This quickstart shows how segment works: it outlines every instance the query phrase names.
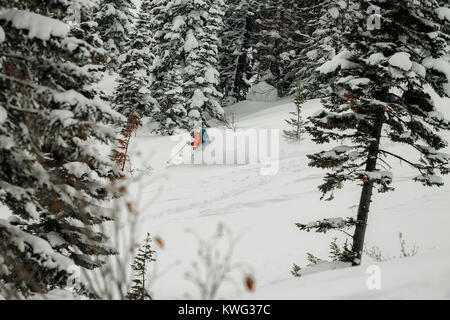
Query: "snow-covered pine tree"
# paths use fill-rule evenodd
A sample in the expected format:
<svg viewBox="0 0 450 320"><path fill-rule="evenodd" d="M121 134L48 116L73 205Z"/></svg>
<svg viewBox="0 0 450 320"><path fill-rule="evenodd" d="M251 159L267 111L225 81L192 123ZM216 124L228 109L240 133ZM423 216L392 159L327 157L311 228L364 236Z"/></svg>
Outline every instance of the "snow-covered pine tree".
<svg viewBox="0 0 450 320"><path fill-rule="evenodd" d="M70 2L66 18L62 21L68 24L71 28L71 33L74 37L82 39L92 46L99 48L104 48L104 44L99 35L98 23L94 20L99 7L99 0L75 0ZM104 54L96 56L92 62L96 64L96 69L91 71L96 72L95 77L101 79L102 79L107 71L107 63L110 58L110 54L105 49ZM100 96L103 100L107 101L111 100L109 96L99 88L96 82L84 93L89 95L90 98L96 95Z"/></svg>
<svg viewBox="0 0 450 320"><path fill-rule="evenodd" d="M265 0L258 3L256 26L257 30L256 34L257 42L255 46L256 51L255 58L257 65L259 80L264 81L277 88L279 96L283 96L288 93L292 83L295 81L295 73L290 66L298 54L297 49L302 38L300 30L301 23L299 19L299 1L293 0Z"/></svg>
<svg viewBox="0 0 450 320"><path fill-rule="evenodd" d="M287 124L291 127L289 130L285 130L283 131L285 139L297 142L300 141L304 133L306 132L305 127L305 122L302 117L301 112L302 114L302 106L306 101L306 100L303 94L303 90L301 86L299 86L297 92L294 102L296 110L292 112L290 112L291 118L286 120Z"/></svg>
<svg viewBox="0 0 450 320"><path fill-rule="evenodd" d="M389 170L388 158L401 161L416 169L419 174L414 180L426 186L441 186L443 182L439 174L448 174L450 155L440 152L449 144L437 133L442 130L450 130L450 124L437 109L426 88L432 88L441 96L450 96L450 78L448 73L450 62L446 56L449 50L443 34L443 23L437 13L437 1L420 0L414 1L402 0L394 1L375 0L370 3L359 0L360 9L350 15L356 18L347 22L353 26L343 37L346 49L318 69L332 81L332 95L323 102L325 109L310 118L311 124L307 129L316 143L341 142L340 146L310 156L310 166L333 170L325 175L325 181L319 188L325 196L329 193L332 200L334 190L342 187L346 181L361 182L362 188L357 218L326 220L308 224L297 224L303 230L316 229L323 232L329 229L341 229L355 226L351 260L354 265L360 265L373 190L377 186L379 192L391 191L392 174ZM381 28L369 31L367 27L367 14L369 5L375 5L381 8ZM419 159L408 159L397 149L390 148L386 142L407 146L417 151Z"/></svg>
<svg viewBox="0 0 450 320"><path fill-rule="evenodd" d="M445 1L440 0L439 3L438 13L439 17L442 21L444 29L445 34L449 36L447 36L447 41L450 45L450 5L449 1L445 0Z"/></svg>
<svg viewBox="0 0 450 320"><path fill-rule="evenodd" d="M223 102L224 105L230 105L239 101L245 100L249 87L249 81L254 74L253 65L253 48L252 43L255 37L255 10L257 7L257 1L251 0L226 0L227 6L224 18L224 29L220 36L221 43L220 50L220 64L219 68L220 78L220 90L224 97Z"/></svg>
<svg viewBox="0 0 450 320"><path fill-rule="evenodd" d="M184 93L184 83L182 75L183 70L179 65L175 65L172 70L169 70L163 77L163 84L155 93L159 98L159 105L170 106L164 114L164 118L161 119L161 124L163 125L165 133L172 135L177 128L189 128L189 122L186 107L188 100ZM177 121L172 120L177 118Z"/></svg>
<svg viewBox="0 0 450 320"><path fill-rule="evenodd" d="M151 80L151 70L154 57L150 49L154 44L152 31L149 23L151 18L152 0L144 0L141 4L139 14L127 47L128 51L123 56L123 60L119 66L119 75L118 84L114 93L113 104L115 110L127 116L133 108L137 114L138 123L143 116L151 116L154 102L149 89Z"/></svg>
<svg viewBox="0 0 450 320"><path fill-rule="evenodd" d="M153 79L150 89L154 94L157 104L154 114L154 118L160 125L156 131L163 134L171 134L175 128L191 129L197 127L205 126L208 119L223 117L223 110L218 101L222 96L218 89L219 82L218 63L218 49L220 42L218 35L221 29L225 6L223 0L209 0L201 1L189 0L182 2L171 0L158 1L156 6L152 11L153 16L151 26L155 33L155 45L152 52L155 56L155 66L152 72ZM181 103L172 104L167 102L175 98L173 88L175 79L180 85L176 88L182 88L181 97L176 99ZM171 81L167 82L168 72L175 69L177 74L170 75ZM171 98L166 97L166 92L170 92ZM178 74L181 78L177 80Z"/></svg>
<svg viewBox="0 0 450 320"><path fill-rule="evenodd" d="M109 53L114 63L119 56L127 51L127 45L129 42L129 38L133 30L134 14L132 10L137 8L132 0L101 0L99 8L95 18L97 24L100 37L103 40L105 48Z"/></svg>
<svg viewBox="0 0 450 320"><path fill-rule="evenodd" d="M326 96L330 94L331 89L328 83L320 80L320 73L315 72L317 68L333 58L342 48L341 37L347 24L346 14L349 9L350 12L352 8L347 9L347 5L351 6L353 1L334 0L311 1L308 6L301 7L301 15L304 26L301 33L306 33L305 41L302 45L302 49L298 57L293 63L292 68L295 70L297 77L301 82L304 89L304 93L307 98L312 99Z"/></svg>
<svg viewBox="0 0 450 320"><path fill-rule="evenodd" d="M35 292L44 293L55 288L65 288L73 274L72 267L95 268L102 264L100 256L115 254L115 250L106 245L107 236L96 231L95 226L109 220L108 211L102 208L102 201L109 198L108 181L120 176L117 166L106 156L102 156L95 144L111 143L116 136L110 125L121 123L124 119L95 95L94 86L96 80L93 75L98 68L92 62L101 60L106 51L94 47L76 35L71 34L69 26L61 21L66 18L69 3L64 0L45 2L38 0L21 1L0 0L0 5L3 9L0 15L0 133L0 203L9 207L11 217L7 220L0 220L0 284L6 284L25 297Z"/></svg>
<svg viewBox="0 0 450 320"><path fill-rule="evenodd" d="M133 284L128 293L127 298L130 300L150 300L152 299L147 289L148 271L149 266L151 262L156 261L153 257L155 252L152 248L151 243L152 242L150 234L147 235L135 258L134 259L131 267L134 272Z"/></svg>
<svg viewBox="0 0 450 320"><path fill-rule="evenodd" d="M85 39L86 42L96 47L103 47L104 44L98 33L98 25L95 21L95 15L98 10L99 6L98 1L94 0L73 0L68 8L68 13L66 17L63 21L68 24L71 28L71 33L77 37ZM102 63L106 62L106 58L102 57L103 60Z"/></svg>

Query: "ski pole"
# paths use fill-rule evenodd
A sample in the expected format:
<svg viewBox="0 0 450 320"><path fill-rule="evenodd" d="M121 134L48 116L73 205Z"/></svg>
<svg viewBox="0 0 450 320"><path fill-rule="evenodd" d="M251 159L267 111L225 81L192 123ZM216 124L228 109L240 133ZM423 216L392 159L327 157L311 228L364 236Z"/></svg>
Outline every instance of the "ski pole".
<svg viewBox="0 0 450 320"><path fill-rule="evenodd" d="M176 153L166 162L167 164L171 162L180 152L184 150L184 148L188 145L186 144Z"/></svg>

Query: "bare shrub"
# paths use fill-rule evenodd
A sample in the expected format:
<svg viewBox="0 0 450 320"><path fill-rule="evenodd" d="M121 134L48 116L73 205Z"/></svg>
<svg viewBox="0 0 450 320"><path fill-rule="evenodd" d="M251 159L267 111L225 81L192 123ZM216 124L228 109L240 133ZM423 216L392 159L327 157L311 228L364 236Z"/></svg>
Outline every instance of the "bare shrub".
<svg viewBox="0 0 450 320"><path fill-rule="evenodd" d="M237 240L233 235L230 229L226 228L223 224L219 224L215 232L212 236L205 240L192 231L190 231L197 239L199 245L198 252L198 260L192 263L191 270L185 273L186 278L194 283L198 290L200 295L200 299L209 300L218 299L221 288L230 283L235 289L237 293L242 286L235 278L243 276L243 284L245 289L249 291L254 291L255 283L250 267L241 263L235 263L233 260L233 255ZM191 297L191 295L186 296Z"/></svg>

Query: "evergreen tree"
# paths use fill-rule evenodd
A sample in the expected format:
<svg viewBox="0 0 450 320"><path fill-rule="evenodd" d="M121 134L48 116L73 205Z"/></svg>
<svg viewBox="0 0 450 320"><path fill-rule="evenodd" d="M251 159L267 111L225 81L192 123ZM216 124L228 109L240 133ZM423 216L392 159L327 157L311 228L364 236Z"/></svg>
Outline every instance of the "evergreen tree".
<svg viewBox="0 0 450 320"><path fill-rule="evenodd" d="M71 27L71 33L77 37L82 38L88 43L98 48L103 48L104 44L98 33L98 25L94 18L97 11L98 13L99 5L97 0L73 0L68 8L67 16L63 21ZM99 58L103 59L102 63L106 62L106 59L103 55Z"/></svg>
<svg viewBox="0 0 450 320"><path fill-rule="evenodd" d="M296 108L295 112L290 112L291 118L286 121L289 126L291 126L291 130L284 130L284 135L286 139L294 141L300 141L303 135L306 131L304 127L305 127L305 120L304 122L301 115L302 109L302 105L307 101L302 93L302 86L299 86L297 95L294 101Z"/></svg>
<svg viewBox="0 0 450 320"><path fill-rule="evenodd" d="M0 57L1 69L0 76L0 202L10 209L11 216L10 220L0 220L0 284L5 283L25 296L37 292L44 293L55 288L64 288L73 275L70 269L74 265L91 269L102 265L100 256L115 254L115 250L106 245L106 236L96 231L95 226L109 220L109 212L102 207L102 201L109 198L108 180L120 177L120 172L112 161L98 152L93 142L108 144L114 140L114 133L109 126L121 123L122 117L96 96L94 75L98 68L93 62L102 60L105 51L85 42L80 32L72 33L68 25L62 22L67 16L68 2L64 0L45 2L38 0L21 1L0 0L0 5L3 9L0 20ZM89 9L80 11L82 21L87 21Z"/></svg>
<svg viewBox="0 0 450 320"><path fill-rule="evenodd" d="M106 66L108 61L109 53L105 50L103 41L99 35L98 25L95 21L95 16L98 11L99 3L97 0L75 0L70 2L66 18L61 20L71 26L71 33L74 37L82 39L87 43L96 48L97 54L92 57L92 61L95 66L95 68L91 65L89 71L94 78L101 79L104 77L107 70ZM83 94L84 94L91 98L95 96L100 96L104 101L109 101L109 97L100 89L96 82L91 84L87 84L88 90L84 90Z"/></svg>
<svg viewBox="0 0 450 320"><path fill-rule="evenodd" d="M127 51L126 46L130 38L130 35L133 30L134 15L132 10L136 8L132 0L101 0L100 5L95 20L97 24L100 37L103 41L106 50L111 54L113 61L120 55L125 53Z"/></svg>
<svg viewBox="0 0 450 320"><path fill-rule="evenodd" d="M133 284L127 296L128 300L150 300L152 299L146 288L146 285L148 278L147 274L149 265L152 261L156 261L153 257L154 251L152 250L151 243L152 242L150 234L147 235L142 246L139 250L135 258L131 267L135 274L133 280L132 279Z"/></svg>
<svg viewBox="0 0 450 320"><path fill-rule="evenodd" d="M308 7L303 7L301 11L302 22L304 21L302 33L306 33L305 41L302 45L302 49L293 64L292 68L294 69L304 88L304 93L307 98L312 99L326 96L330 94L331 88L326 81L321 81L320 74L316 70L317 68L333 58L342 48L342 36L344 29L348 22L346 15L347 11L353 9L346 7L352 5L353 1L346 2L339 0L327 0L325 1L312 1Z"/></svg>
<svg viewBox="0 0 450 320"><path fill-rule="evenodd" d="M431 87L442 97L450 97L449 73L450 63L446 55L449 49L445 39L443 22L437 14L437 2L421 0L413 1L404 0L392 1L375 0L370 2L356 1L360 8L351 13L355 21L348 20L350 28L343 36L345 50L318 69L329 81L333 93L324 102L324 110L310 118L311 124L307 129L316 143L321 144L336 141L343 144L331 150L310 155L310 166L334 170L325 176L325 181L319 188L325 196L330 194L329 200L333 198L333 190L341 188L346 181L357 181L363 184L357 218L324 220L305 225L297 225L303 230L316 229L321 232L331 229L355 227L352 249L352 264L360 265L373 190L377 186L379 192L391 191L392 173L381 168L388 163L388 158L401 160L417 170L418 176L413 179L427 186L441 186L443 182L439 174L448 174L450 155L440 152L449 144L437 134L441 130L450 130L450 124L436 108L433 101L424 88ZM413 148L420 156L419 160L407 159L400 154L383 146L386 140ZM367 27L367 11L370 4L381 8L381 28L369 31Z"/></svg>
<svg viewBox="0 0 450 320"><path fill-rule="evenodd" d="M253 65L253 48L252 43L255 37L255 9L257 6L257 1L251 0L228 0L224 18L224 29L220 37L221 42L220 51L220 64L219 68L220 78L220 90L224 97L223 102L226 106L245 99L249 88L249 81L254 74Z"/></svg>
<svg viewBox="0 0 450 320"><path fill-rule="evenodd" d="M123 172L127 163L130 165L130 171L131 169L131 162L129 154L129 149L131 138L138 128L136 114L133 108L129 113L127 117L127 121L126 125L121 134L121 138L117 139L118 147L117 149L113 149L112 152L111 158L119 167Z"/></svg>
<svg viewBox="0 0 450 320"><path fill-rule="evenodd" d="M154 102L149 89L151 80L150 73L154 57L150 49L154 45L153 40L153 35L149 23L151 16L152 0L144 0L141 5L140 10L134 30L130 40L127 46L129 50L124 56L124 61L120 64L119 79L114 95L113 104L115 110L127 116L133 108L135 110L139 123L142 116L151 116Z"/></svg>
<svg viewBox="0 0 450 320"><path fill-rule="evenodd" d="M277 88L279 96L283 96L288 93L292 83L295 81L295 71L290 67L298 54L297 51L302 38L300 30L299 10L300 2L293 0L266 0L258 2L257 21L257 36L258 42L255 44L256 54L255 58L258 64L258 71L259 81L264 81Z"/></svg>
<svg viewBox="0 0 450 320"><path fill-rule="evenodd" d="M447 36L446 35L447 40L447 44L448 42L450 45L450 5L449 1L445 0L445 1L440 0L439 3L438 13L439 17L442 21L443 26L443 30Z"/></svg>
<svg viewBox="0 0 450 320"><path fill-rule="evenodd" d="M189 127L189 124L186 107L188 100L184 93L184 83L182 75L183 69L178 65L176 65L163 76L162 86L154 93L160 98L159 103L164 106L170 106L164 114L164 118L161 119L161 125L168 134L173 134L177 128L185 128ZM172 120L177 118L177 121Z"/></svg>
<svg viewBox="0 0 450 320"><path fill-rule="evenodd" d="M206 125L207 120L211 118L219 118L223 116L223 110L218 101L222 97L218 89L219 82L218 65L218 48L220 43L218 35L221 29L224 4L222 0L211 0L199 1L189 0L182 2L171 0L163 0L158 2L156 7L152 11L153 16L151 26L155 33L155 44L152 51L155 55L155 66L152 72L153 81L149 89L155 93L156 104L154 117L160 126L157 131L164 134L171 134L174 128L190 129ZM174 84L175 75L170 75L171 81L167 82L167 73L174 68L181 77L180 81L182 91L180 100L182 104L171 105L167 102L175 97L167 98L165 92L170 91Z"/></svg>

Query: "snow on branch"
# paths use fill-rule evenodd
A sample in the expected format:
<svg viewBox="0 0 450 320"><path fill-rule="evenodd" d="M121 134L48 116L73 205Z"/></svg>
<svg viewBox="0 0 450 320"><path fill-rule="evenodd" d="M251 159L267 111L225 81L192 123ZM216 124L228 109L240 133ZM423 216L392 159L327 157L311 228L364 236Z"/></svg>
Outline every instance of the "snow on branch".
<svg viewBox="0 0 450 320"><path fill-rule="evenodd" d="M7 239L12 244L22 253L29 252L42 260L34 259L36 262L48 268L64 271L68 270L73 264L72 260L60 254L56 253L48 242L38 237L25 232L3 219L0 219L0 233L7 233L8 235Z"/></svg>
<svg viewBox="0 0 450 320"><path fill-rule="evenodd" d="M321 66L315 70L323 74L327 74L335 72L339 67L343 69L349 69L355 67L356 65L355 63L350 61L349 59L351 58L353 54L349 51L348 50L344 50L333 58L332 60L328 61Z"/></svg>
<svg viewBox="0 0 450 320"><path fill-rule="evenodd" d="M67 36L71 28L66 24L58 20L54 19L38 14L27 11L15 9L8 9L10 10L5 10L0 13L0 19L8 21L17 29L28 30L28 36L30 39L37 38L44 40L49 40L51 36L63 38ZM3 29L0 32L0 39L1 41L1 36Z"/></svg>
<svg viewBox="0 0 450 320"><path fill-rule="evenodd" d="M445 18L449 23L450 21L450 8L442 7L440 8L438 8L437 11L438 14L440 19L444 20Z"/></svg>
<svg viewBox="0 0 450 320"><path fill-rule="evenodd" d="M427 57L423 62L424 67L428 69L432 69L443 74L447 78L447 82L444 86L445 93L449 96L450 96L450 63L448 57L443 57L439 58Z"/></svg>
<svg viewBox="0 0 450 320"><path fill-rule="evenodd" d="M337 218L330 218L317 221L311 222L307 224L303 224L297 223L296 225L300 230L309 232L312 229L316 229L316 232L322 233L326 233L327 231L335 229L336 230L340 230L352 227L356 225L357 221L352 218L348 218L344 219L344 218L339 217Z"/></svg>
<svg viewBox="0 0 450 320"><path fill-rule="evenodd" d="M2 27L0 25L0 43L4 42L5 40L5 33Z"/></svg>
<svg viewBox="0 0 450 320"><path fill-rule="evenodd" d="M426 176L424 175L420 175L422 176L418 176L413 179L414 181L419 182L426 186L443 186L444 184L442 177L435 175Z"/></svg>

